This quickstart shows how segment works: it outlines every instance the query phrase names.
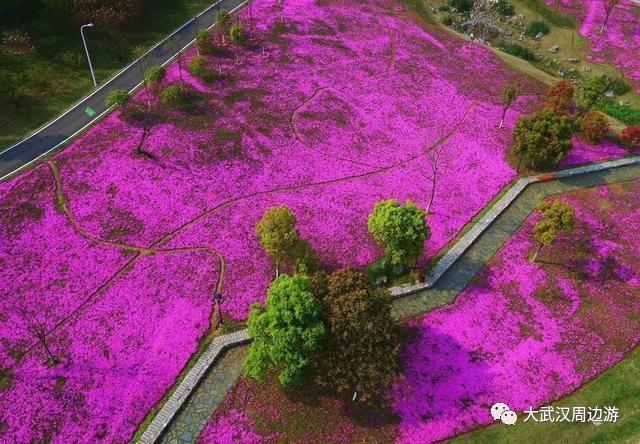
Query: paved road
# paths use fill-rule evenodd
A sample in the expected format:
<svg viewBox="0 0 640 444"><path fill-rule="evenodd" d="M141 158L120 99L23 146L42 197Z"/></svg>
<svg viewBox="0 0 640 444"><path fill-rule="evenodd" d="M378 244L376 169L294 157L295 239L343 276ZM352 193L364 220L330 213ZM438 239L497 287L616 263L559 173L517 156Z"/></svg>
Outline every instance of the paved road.
<svg viewBox="0 0 640 444"><path fill-rule="evenodd" d="M103 114L107 111L104 101L108 92L114 89L122 89L131 90L136 88L142 80L141 64L145 69L151 66L168 63L175 55L179 48L185 47L195 38L196 30L212 26L215 22L218 9L233 11L245 4L247 0L219 0L165 39L138 60L130 64L109 81L101 86L61 116L27 138L0 153L0 180L5 179L15 172L34 163L40 158L64 144L72 137L96 121ZM91 117L84 112L89 106L97 113Z"/></svg>

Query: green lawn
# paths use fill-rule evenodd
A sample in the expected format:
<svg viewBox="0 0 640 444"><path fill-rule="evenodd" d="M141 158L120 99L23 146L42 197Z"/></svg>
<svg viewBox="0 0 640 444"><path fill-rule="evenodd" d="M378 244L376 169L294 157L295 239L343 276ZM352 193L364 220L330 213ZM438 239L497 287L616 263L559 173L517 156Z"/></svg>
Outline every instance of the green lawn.
<svg viewBox="0 0 640 444"><path fill-rule="evenodd" d="M93 87L84 52L79 28L70 24L67 20L53 19L45 14L37 15L33 14L28 20L9 26L5 29L16 29L28 33L36 52L28 56L14 56L4 51L0 44L0 70L20 76L20 84L29 99L19 110L9 106L0 106L0 150L20 139L57 116L75 102L90 92ZM85 28L85 34L99 85L136 57L137 52L152 46L191 17L211 4L214 0L165 0L156 2L148 2L135 26L125 26L123 30L111 35L98 28Z"/></svg>
<svg viewBox="0 0 640 444"><path fill-rule="evenodd" d="M522 422L524 417L520 417L515 426L496 425L475 431L461 437L447 441L449 443L463 444L476 443L590 443L640 443L640 348L636 348L628 357L571 395L551 405L558 407L597 407L614 406L619 408L620 417L616 423L604 423L597 426L591 423L572 423L564 422L556 423Z"/></svg>

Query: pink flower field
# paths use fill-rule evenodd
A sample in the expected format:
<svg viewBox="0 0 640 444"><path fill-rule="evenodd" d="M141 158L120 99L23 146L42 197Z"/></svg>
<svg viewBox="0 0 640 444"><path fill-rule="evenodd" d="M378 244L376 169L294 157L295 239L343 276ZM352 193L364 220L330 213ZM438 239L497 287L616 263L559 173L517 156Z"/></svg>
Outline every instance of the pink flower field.
<svg viewBox="0 0 640 444"><path fill-rule="evenodd" d="M598 63L609 63L623 72L636 85L636 90L640 92L640 44L640 4L631 0L620 0L619 4L614 7L603 33L599 32L606 17L605 4L604 0L562 0L560 10L577 18L580 26L579 34L588 39L591 53L586 59Z"/></svg>
<svg viewBox="0 0 640 444"><path fill-rule="evenodd" d="M366 232L366 218L377 201L392 198L427 204L431 187L424 148L439 146L445 160L429 221L433 234L425 247L424 262L438 251L516 175L503 158L518 114L531 111L546 88L507 69L487 48L461 40L424 22L390 0L357 3L337 0L286 0L283 21L271 0L254 2L251 44L244 47L231 45L227 55L210 58L212 69L220 69L231 78L208 84L171 65L161 87L181 79L201 94L194 110L173 112L142 139L143 128L112 113L52 159L0 185L0 305L0 442L128 441L145 416L171 386L209 328L213 292L219 283L225 296L224 313L243 320L251 303L262 300L274 270L253 232L255 224L268 207L285 203L298 215L299 229L327 266L364 265L380 257L381 252ZM523 81L525 93L508 112L505 131L496 129L501 113L501 87L517 80ZM574 154L579 161L609 157L611 149L578 146ZM151 156L134 155L138 146ZM58 362L49 362L47 348ZM136 98L146 102L144 89ZM196 51L185 54L185 65Z"/></svg>
<svg viewBox="0 0 640 444"><path fill-rule="evenodd" d="M406 349L405 379L396 386L394 409L401 415L398 442L434 442L491 422L490 407L496 402L504 402L519 414L531 406L537 407L568 394L617 362L640 341L637 321L640 311L640 234L632 228L640 218L638 180L630 182L569 193L560 197L576 207L578 226L570 235L565 235L555 247L544 250L538 263L532 265L528 260L535 247L529 236L537 217L532 215L451 306L433 312L410 324L420 331L419 338Z"/></svg>

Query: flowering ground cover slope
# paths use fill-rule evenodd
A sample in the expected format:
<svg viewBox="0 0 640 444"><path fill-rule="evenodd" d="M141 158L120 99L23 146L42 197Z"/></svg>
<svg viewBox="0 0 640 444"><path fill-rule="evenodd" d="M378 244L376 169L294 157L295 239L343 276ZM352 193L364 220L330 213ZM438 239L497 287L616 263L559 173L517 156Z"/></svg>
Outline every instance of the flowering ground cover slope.
<svg viewBox="0 0 640 444"><path fill-rule="evenodd" d="M239 320L247 316L249 304L262 299L274 270L254 235L254 224L268 207L285 203L298 215L300 231L329 267L350 264L361 266L379 257L381 252L366 234L366 218L376 201L389 198L410 199L425 207L432 187L424 147L442 147L444 164L429 222L434 234L425 249L425 261L452 238L515 174L503 159L517 114L532 109L543 87L510 71L484 47L464 42L424 23L392 1L362 2L297 0L285 2L284 13L270 1L260 0L253 5L252 41L244 47L230 46L223 56L209 57L212 69L219 69L231 78L208 84L171 65L161 87L181 81L200 92L199 104L190 111L172 111L148 130L113 113L45 164L0 185L2 195L0 361L2 368L0 434L6 440L78 440L86 436L107 441L126 441L149 410L168 389L208 328L214 290L221 287L225 295L224 312ZM496 129L501 113L500 91L506 82L522 81L525 93L507 114L506 131ZM51 366L45 344L60 363ZM183 66L196 53L184 54ZM144 89L136 99L147 102ZM158 107L153 90L149 102Z"/></svg>
<svg viewBox="0 0 640 444"><path fill-rule="evenodd" d="M637 344L640 338L637 322L640 315L640 236L635 227L640 219L638 180L625 183L568 193L560 198L575 205L578 223L575 231L562 237L556 246L543 252L539 263L531 264L528 259L535 248L530 236L537 217L531 216L451 306L431 313L411 323L421 332L419 338L407 348L405 378L395 389L395 409L402 418L399 430L399 442L429 442L467 431L476 426L493 422L488 409L494 402L504 402L520 414L531 406L538 407L569 393L618 361Z"/></svg>
<svg viewBox="0 0 640 444"><path fill-rule="evenodd" d="M399 418L397 422L389 412L374 411L367 414L368 424L352 411L349 403L308 395L287 395L274 378L264 383L241 378L208 423L200 438L200 443L303 441L358 442L362 441L421 443L439 441L491 422L490 407L496 402L505 402L519 414L531 406L536 408L570 393L623 358L640 340L637 322L640 316L640 235L635 228L640 217L640 179L629 182L568 193L558 198L575 205L578 222L575 231L562 237L553 249L543 250L538 263L531 264L528 260L536 246L529 240L538 215L532 215L452 304L408 323L416 334L404 350L405 374L393 390L393 410Z"/></svg>
<svg viewBox="0 0 640 444"><path fill-rule="evenodd" d="M561 11L576 17L580 26L579 33L588 39L590 49L593 54L588 56L588 60L599 63L609 63L623 72L636 85L636 90L640 93L640 59L638 55L640 51L640 5L632 0L620 0L619 4L614 7L603 33L599 32L606 18L605 2L601 0L562 0L560 7Z"/></svg>

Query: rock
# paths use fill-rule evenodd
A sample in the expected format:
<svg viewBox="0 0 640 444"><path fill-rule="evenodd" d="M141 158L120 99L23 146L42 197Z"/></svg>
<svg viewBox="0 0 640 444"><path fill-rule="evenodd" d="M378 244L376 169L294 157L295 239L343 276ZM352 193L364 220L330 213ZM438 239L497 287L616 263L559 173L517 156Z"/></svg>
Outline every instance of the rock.
<svg viewBox="0 0 640 444"><path fill-rule="evenodd" d="M551 47L547 50L552 53L557 53L559 50L559 46L557 45L555 45Z"/></svg>
<svg viewBox="0 0 640 444"><path fill-rule="evenodd" d="M538 40L543 37L544 34L541 32L540 32L536 34L535 39Z"/></svg>
<svg viewBox="0 0 640 444"><path fill-rule="evenodd" d="M513 31L511 30L507 30L505 33L506 36L511 36L513 35Z"/></svg>
<svg viewBox="0 0 640 444"><path fill-rule="evenodd" d="M608 91L604 94L605 96L606 97L610 98L614 97L614 92L610 90Z"/></svg>
<svg viewBox="0 0 640 444"><path fill-rule="evenodd" d="M566 61L572 63L578 63L580 61L579 57L569 57L571 58L567 58Z"/></svg>
<svg viewBox="0 0 640 444"><path fill-rule="evenodd" d="M558 70L558 75L562 78L566 77L565 76L565 72L561 70L559 72Z"/></svg>

